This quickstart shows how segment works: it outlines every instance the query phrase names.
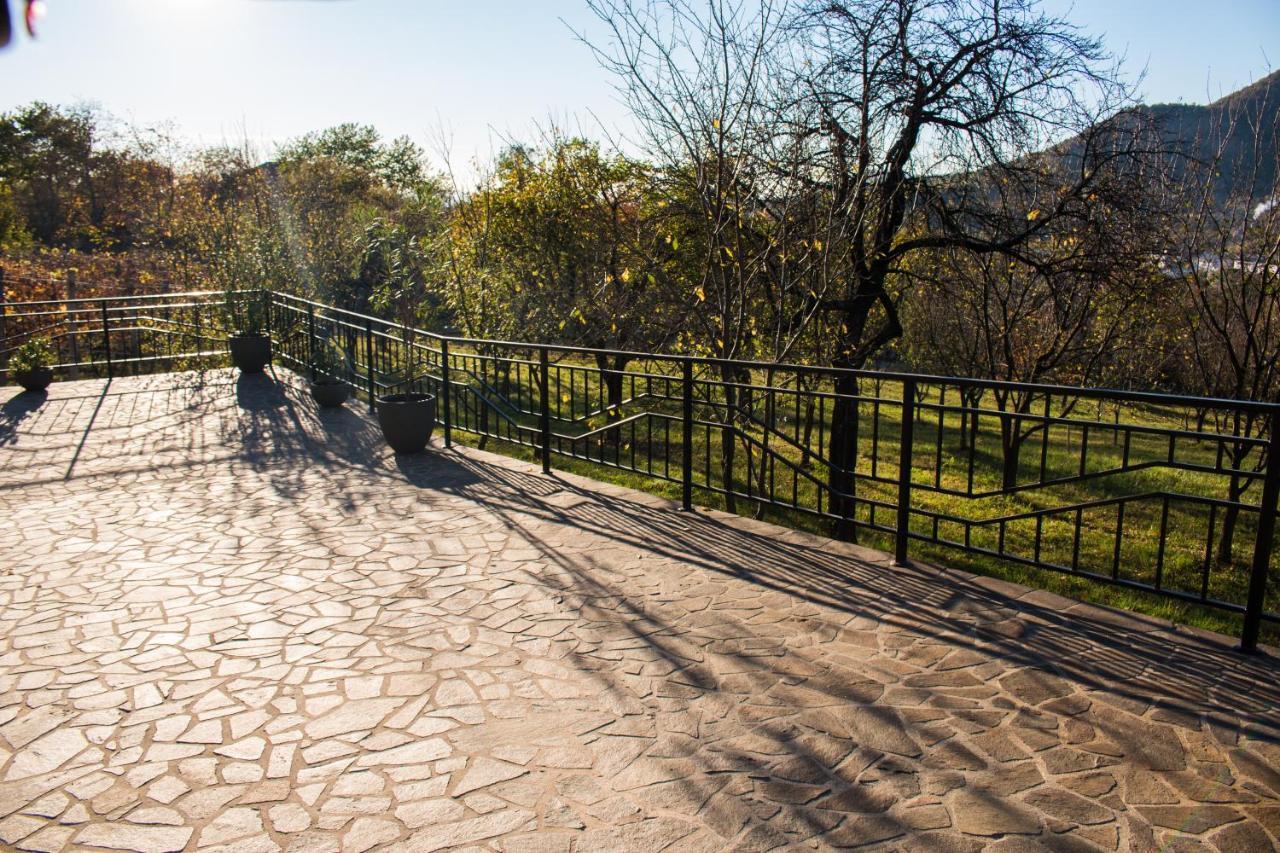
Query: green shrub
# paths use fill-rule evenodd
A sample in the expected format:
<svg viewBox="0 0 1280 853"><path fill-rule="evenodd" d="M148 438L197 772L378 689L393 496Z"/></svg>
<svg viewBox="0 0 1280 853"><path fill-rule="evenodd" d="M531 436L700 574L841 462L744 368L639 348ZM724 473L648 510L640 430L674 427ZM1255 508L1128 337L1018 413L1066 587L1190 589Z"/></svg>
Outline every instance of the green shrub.
<svg viewBox="0 0 1280 853"><path fill-rule="evenodd" d="M54 353L48 338L44 337L36 337L28 340L19 346L10 358L9 367L12 372L30 372L51 366L54 362Z"/></svg>
<svg viewBox="0 0 1280 853"><path fill-rule="evenodd" d="M328 378L344 380L350 375L351 371L347 357L337 344L330 340L322 339L317 342L310 364L315 376L320 379Z"/></svg>
<svg viewBox="0 0 1280 853"><path fill-rule="evenodd" d="M257 291L227 291L223 308L230 331L234 334L255 334L262 333L266 326L266 300L263 294Z"/></svg>

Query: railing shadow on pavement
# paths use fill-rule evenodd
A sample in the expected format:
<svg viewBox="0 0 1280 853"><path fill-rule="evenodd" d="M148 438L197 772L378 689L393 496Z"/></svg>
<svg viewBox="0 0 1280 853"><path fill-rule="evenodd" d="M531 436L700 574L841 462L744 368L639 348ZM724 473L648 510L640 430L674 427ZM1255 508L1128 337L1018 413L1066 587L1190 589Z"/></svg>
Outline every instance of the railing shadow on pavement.
<svg viewBox="0 0 1280 853"><path fill-rule="evenodd" d="M667 502L615 488L584 487L572 477L540 475L516 463L489 461L482 452L436 450L396 460L398 473L416 488L464 497L493 513L540 555L531 574L589 626L608 626L651 653L685 702L704 698L729 708L743 702L777 704L773 692L798 683L873 725L900 726L910 740L926 745L918 756L907 757L860 748L834 762L805 725L797 726L790 712L752 716L753 749L701 742L687 758L698 772L644 789L655 803L699 808L706 819L732 827L742 811L724 799L725 779L739 773L745 786L817 772L829 790L812 802L784 804L786 826L814 838L832 829L832 815L855 804L857 839L893 838L918 832L867 788L912 773L935 782L955 772L937 742L937 730L879 701L878 688L850 670L716 646L719 668L707 659L708 648L725 637L750 637L760 628L732 607L716 612L714 627L681 608L678 597L654 605L615 564L618 548L647 552L641 565L688 564L712 579L724 575L813 606L790 609L790 629L820 637L837 637L846 621L865 629L890 628L882 652L890 656L907 647L901 636L998 661L1005 675L1026 669L1076 682L1091 697L1128 712L1205 730L1230 748L1242 737L1280 742L1280 671L1270 657L1243 657L1206 637L1154 629L1154 623L1102 608L1057 608L1011 597L971 576L924 567L890 568L887 558L851 546L718 514L680 512ZM604 697L635 702L626 673L586 652L565 658L595 681ZM1098 730L1128 755L1144 755L1145 730L1102 720ZM970 791L992 813L1015 814L1016 801L979 786ZM1004 772L956 742L953 747L996 774ZM1055 713L1008 705L1007 718ZM588 536L586 547L565 549L563 542ZM748 832L779 832L770 821ZM794 843L781 832L769 844Z"/></svg>
<svg viewBox="0 0 1280 853"><path fill-rule="evenodd" d="M1280 742L1280 670L1271 656L1239 656L1230 646L1193 632L1172 632L1154 620L1104 608L1079 605L1064 609L1012 598L972 575L924 566L889 567L887 555L877 562L839 552L858 548L762 525L758 532L747 529L754 523L703 513L683 513L669 507L578 486L570 478L541 476L483 460L470 453L445 453L400 469L410 482L422 488L452 491L500 513L526 536L532 526L521 517L553 522L794 596L854 616L863 616L958 646L966 646L989 656L1058 674L1138 710L1158 706L1171 713L1200 717L1217 726ZM556 507L547 500L561 492L575 496L570 507ZM553 547L545 551L549 559L559 557Z"/></svg>

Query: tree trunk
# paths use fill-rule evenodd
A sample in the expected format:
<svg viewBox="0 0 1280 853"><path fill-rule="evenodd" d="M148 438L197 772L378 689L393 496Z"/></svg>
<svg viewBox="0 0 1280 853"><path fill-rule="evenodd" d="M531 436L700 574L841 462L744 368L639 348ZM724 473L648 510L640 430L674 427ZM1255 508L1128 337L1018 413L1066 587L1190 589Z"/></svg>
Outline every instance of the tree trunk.
<svg viewBox="0 0 1280 853"><path fill-rule="evenodd" d="M722 363L720 369L725 398L724 425L721 429L721 471L723 487L726 492L726 509L731 512L737 512L737 501L733 492L736 481L735 471L736 445L734 427L739 411L739 393L736 384L744 382L744 368Z"/></svg>
<svg viewBox="0 0 1280 853"><path fill-rule="evenodd" d="M6 321L5 315L6 311L5 270L0 267L0 370L6 369L8 362L8 347Z"/></svg>
<svg viewBox="0 0 1280 853"><path fill-rule="evenodd" d="M1020 463L1020 454L1025 438L1020 428L1021 420L1016 414L1008 413L1002 413L1000 417L1002 452L1002 487L1006 492L1017 486Z"/></svg>
<svg viewBox="0 0 1280 853"><path fill-rule="evenodd" d="M1216 563L1220 566L1230 566L1233 561L1233 553L1234 539L1239 513L1239 508L1235 506L1228 506L1224 511L1222 518L1222 528L1219 538L1216 555ZM1234 480L1237 478L1233 478L1233 485L1230 491L1235 493ZM1238 499L1238 495L1232 498L1232 500Z"/></svg>
<svg viewBox="0 0 1280 853"><path fill-rule="evenodd" d="M764 425L762 430L761 443L761 450L759 454L759 463L754 473L756 480L756 494L763 496L768 492L768 463L770 448L770 434L774 427L775 409L775 400L773 392L765 392L764 411L762 421ZM757 501L754 517L758 519L763 519L766 505L766 500ZM773 388L775 370L771 367L766 371L765 388Z"/></svg>
<svg viewBox="0 0 1280 853"><path fill-rule="evenodd" d="M802 456L800 462L800 468L807 470L811 467L811 443L815 420L816 398L813 394L805 394L802 439ZM803 377L798 380L798 386L802 389L806 389Z"/></svg>
<svg viewBox="0 0 1280 853"><path fill-rule="evenodd" d="M984 393L984 389L961 388L960 396L962 405L960 435L960 450L967 450L974 446L978 418L977 409Z"/></svg>
<svg viewBox="0 0 1280 853"><path fill-rule="evenodd" d="M1222 526L1216 550L1216 563L1220 566L1232 565L1234 540L1239 516L1239 507L1233 505L1225 508L1222 518ZM1235 502L1240 501L1245 489L1245 484L1238 475L1233 475L1230 480L1228 491L1228 500ZM1232 467L1237 469L1244 463L1242 451L1237 447L1232 451Z"/></svg>
<svg viewBox="0 0 1280 853"><path fill-rule="evenodd" d="M1216 561L1218 565L1224 566L1232 564L1232 553L1239 514L1239 507L1230 506L1225 509L1223 516L1223 524L1217 548ZM1230 444L1229 463L1231 468L1238 471L1243 469L1250 454L1250 446L1238 440ZM1237 439L1252 434L1254 427L1254 421L1252 415L1243 415L1237 412L1231 416L1232 434ZM1240 501L1250 482L1237 475L1231 475L1228 491L1228 500L1234 502ZM1255 470L1264 470L1260 466Z"/></svg>
<svg viewBox="0 0 1280 853"><path fill-rule="evenodd" d="M495 377L498 383L497 387L500 395L508 400L511 400L511 390L512 386L510 374L510 363L499 361L495 358Z"/></svg>
<svg viewBox="0 0 1280 853"><path fill-rule="evenodd" d="M623 402L625 371L629 359L621 354L609 355L597 352L594 357L600 373L606 396L606 419L611 425L621 419L621 406ZM620 438L620 430L614 429L607 432L609 443L613 453L615 463L619 462Z"/></svg>
<svg viewBox="0 0 1280 853"><path fill-rule="evenodd" d="M850 541L856 541L856 527L852 521L855 510L855 501L858 428L858 404L856 397L859 392L858 376L847 373L837 374L834 385L836 396L833 407L829 454L830 463L828 479L831 492L830 509L840 517L834 527L834 537Z"/></svg>

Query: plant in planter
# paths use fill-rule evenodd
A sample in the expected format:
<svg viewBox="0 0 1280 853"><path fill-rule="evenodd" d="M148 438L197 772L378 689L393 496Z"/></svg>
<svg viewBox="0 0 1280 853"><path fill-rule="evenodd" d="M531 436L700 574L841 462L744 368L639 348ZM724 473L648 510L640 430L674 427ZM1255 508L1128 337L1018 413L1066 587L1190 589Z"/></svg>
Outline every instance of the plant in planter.
<svg viewBox="0 0 1280 853"><path fill-rule="evenodd" d="M9 372L11 377L28 392L42 391L47 388L53 379L54 354L49 339L44 337L35 337L26 341L15 350L9 361Z"/></svg>
<svg viewBox="0 0 1280 853"><path fill-rule="evenodd" d="M414 326L430 303L426 270L432 260L427 242L403 224L378 219L367 227L359 278L369 288L371 308L394 318L402 326L404 351L409 353L409 362L398 375L383 376L391 387L409 388L417 384L418 370L415 361ZM375 402L375 409L381 429L389 445L398 453L415 453L425 449L435 426L436 398L432 394L407 392L379 396ZM420 226L443 222L443 208L429 201L415 208L414 217Z"/></svg>
<svg viewBox="0 0 1280 853"><path fill-rule="evenodd" d="M414 345L412 328L405 328L404 346L409 354L408 363L400 368L380 375L382 387L405 390L376 397L374 406L379 425L388 444L399 454L418 453L428 445L435 426L437 406L436 395L419 391L425 377L417 363L418 352Z"/></svg>
<svg viewBox="0 0 1280 853"><path fill-rule="evenodd" d="M350 386L343 377L350 375L350 370L345 356L330 340L324 340L319 343L311 361L311 372L310 391L312 396L321 407L329 408L340 407L350 395Z"/></svg>
<svg viewBox="0 0 1280 853"><path fill-rule="evenodd" d="M266 321L266 306L263 294L256 292L233 292L227 292L225 307L229 326L232 331L228 339L228 343L233 364L244 374L261 373L271 359L271 338L265 331Z"/></svg>

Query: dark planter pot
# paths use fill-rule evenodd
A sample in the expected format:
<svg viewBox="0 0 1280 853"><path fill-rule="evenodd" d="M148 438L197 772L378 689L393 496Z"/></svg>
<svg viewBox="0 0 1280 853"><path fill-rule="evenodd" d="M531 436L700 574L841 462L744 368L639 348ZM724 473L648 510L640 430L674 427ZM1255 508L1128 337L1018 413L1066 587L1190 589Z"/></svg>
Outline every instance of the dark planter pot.
<svg viewBox="0 0 1280 853"><path fill-rule="evenodd" d="M271 359L271 338L263 333L239 333L230 337L228 341L232 362L242 373L251 374L262 372Z"/></svg>
<svg viewBox="0 0 1280 853"><path fill-rule="evenodd" d="M52 368L45 367L31 370L13 371L12 378L28 392L36 392L45 390L53 380L54 376Z"/></svg>
<svg viewBox="0 0 1280 853"><path fill-rule="evenodd" d="M313 398L321 407L330 408L340 407L349 398L350 388L346 382L335 379L322 378L310 383L310 391Z"/></svg>
<svg viewBox="0 0 1280 853"><path fill-rule="evenodd" d="M379 423L385 438L395 452L405 454L421 452L428 443L435 425L436 399L434 395L415 393L389 395L377 398L376 411Z"/></svg>

